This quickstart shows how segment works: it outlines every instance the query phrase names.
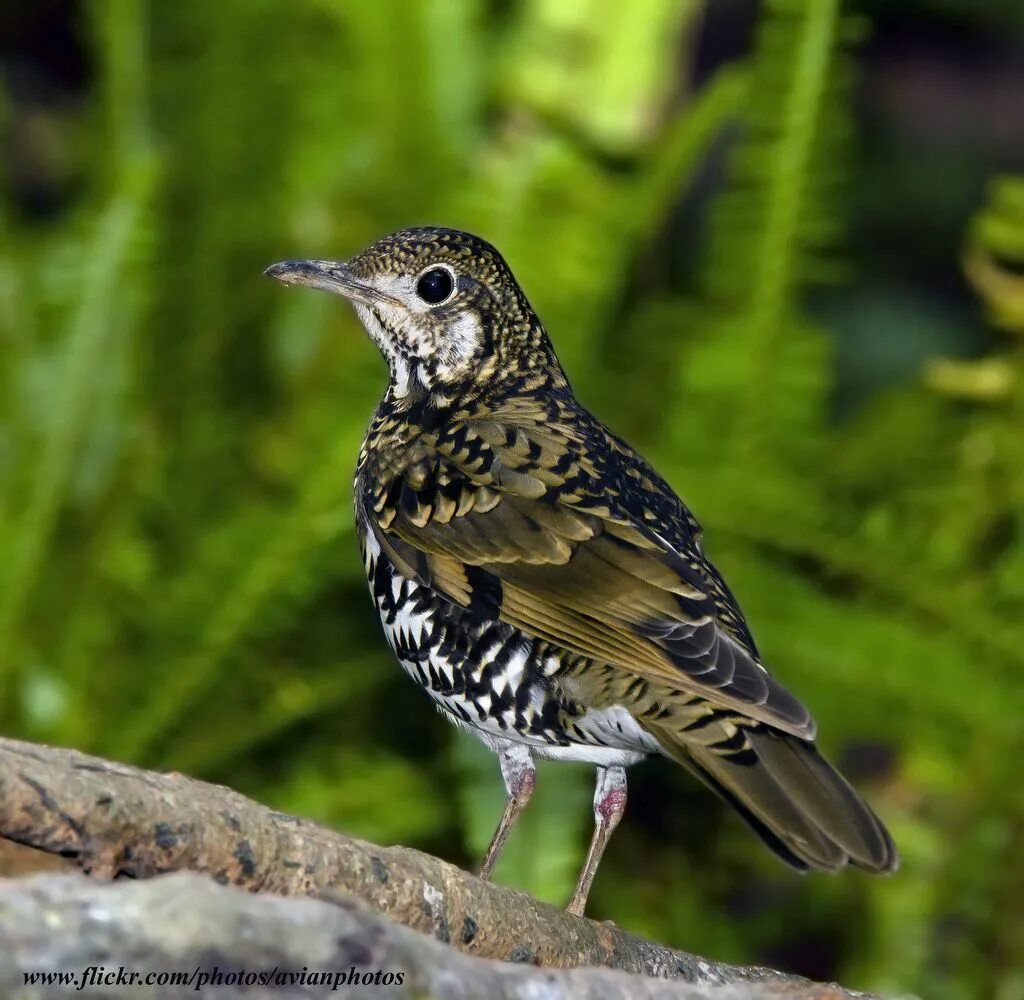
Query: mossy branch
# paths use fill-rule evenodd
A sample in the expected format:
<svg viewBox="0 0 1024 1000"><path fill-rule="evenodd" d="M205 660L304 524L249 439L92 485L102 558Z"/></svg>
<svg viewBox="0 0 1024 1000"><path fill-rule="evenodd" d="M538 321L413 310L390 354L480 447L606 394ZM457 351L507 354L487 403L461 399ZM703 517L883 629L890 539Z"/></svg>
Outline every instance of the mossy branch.
<svg viewBox="0 0 1024 1000"><path fill-rule="evenodd" d="M217 882L265 893L314 896L339 904L349 917L324 906L323 922L354 922L379 944L379 963L410 961L412 937L392 924L401 924L476 957L567 969L597 965L640 976L682 980L698 988L680 996L840 998L851 994L772 971L722 965L633 936L613 926L575 917L523 894L482 881L438 859L407 848L374 846L298 818L275 812L231 790L174 773L149 772L78 753L10 740L0 740L0 843L26 845L18 853L19 872L53 868L57 857L98 879L143 878L184 870L208 874ZM13 962L32 936L19 933L26 924L53 910L68 918L77 912L80 928L53 941L53 966L73 963L75 934L88 936L95 954L108 954L115 965L126 933L145 940L155 963L167 961L166 944L154 930L162 918L160 890L81 888L50 874L21 887L11 882L0 890L0 952ZM234 926L266 931L277 922L293 921L292 931L280 937L293 962L300 962L298 936L308 933L310 903L245 903L192 880L165 883L173 898L191 894L195 955L202 953L202 927ZM496 964L489 972L471 968L464 959L426 942L414 945L421 974L446 968L455 976L493 975L495 981L512 975ZM665 990L638 981L627 991L616 973L601 992L585 976L571 982L546 977L564 988L551 996L668 996ZM83 897L95 900L117 932L106 933L81 916ZM246 935L228 936L217 934L226 961L245 959ZM356 916L367 906L381 915ZM310 954L310 961L327 962L323 956ZM722 986L743 984L727 994Z"/></svg>

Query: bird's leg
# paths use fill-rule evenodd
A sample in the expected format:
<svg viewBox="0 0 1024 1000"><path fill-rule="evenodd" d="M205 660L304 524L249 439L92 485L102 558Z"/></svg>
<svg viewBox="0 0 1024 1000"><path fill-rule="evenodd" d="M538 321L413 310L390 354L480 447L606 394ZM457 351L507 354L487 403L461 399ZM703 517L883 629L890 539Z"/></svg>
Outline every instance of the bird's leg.
<svg viewBox="0 0 1024 1000"><path fill-rule="evenodd" d="M579 916L583 915L592 882L607 844L625 809L627 788L626 773L623 767L598 768L594 802L595 828L588 853L573 896L567 907L567 911Z"/></svg>
<svg viewBox="0 0 1024 1000"><path fill-rule="evenodd" d="M508 741L499 752L499 759L502 775L507 792L507 804L485 855L479 874L480 879L489 880L512 827L529 800L535 788L536 774L535 765L529 750L525 744Z"/></svg>

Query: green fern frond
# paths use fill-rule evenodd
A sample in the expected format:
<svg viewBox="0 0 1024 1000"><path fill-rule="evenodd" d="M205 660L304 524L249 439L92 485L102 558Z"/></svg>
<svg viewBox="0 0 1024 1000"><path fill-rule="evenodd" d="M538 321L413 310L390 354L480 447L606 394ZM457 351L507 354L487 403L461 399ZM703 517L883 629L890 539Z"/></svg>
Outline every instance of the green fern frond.
<svg viewBox="0 0 1024 1000"><path fill-rule="evenodd" d="M145 162L130 176L124 178L124 188L114 195L98 221L93 244L88 250L82 275L81 292L62 350L61 375L54 393L55 409L35 467L27 500L17 519L17 543L7 567L0 602L0 689L9 713L18 670L14 655L17 649L16 630L44 558L71 472L98 372L106 357L106 340L114 327L111 314L134 236L151 197L155 173L152 162Z"/></svg>
<svg viewBox="0 0 1024 1000"><path fill-rule="evenodd" d="M593 144L608 154L629 156L649 141L652 124L662 118L675 80L678 53L685 33L702 13L696 0L648 0L622 5L593 0L567 4L561 0L527 0L509 41L500 93L511 106L524 108L554 125L557 130L584 137L584 145ZM637 52L645 53L645 59L637 60Z"/></svg>
<svg viewBox="0 0 1024 1000"><path fill-rule="evenodd" d="M1013 334L1024 336L1024 177L1004 176L992 181L986 203L971 221L963 261L966 277L982 300L988 318L992 325ZM937 392L950 397L980 402L999 403L1007 401L1024 379L1024 350L994 353L980 359L937 357L929 360L924 373L926 384Z"/></svg>
<svg viewBox="0 0 1024 1000"><path fill-rule="evenodd" d="M993 324L1011 332L1024 334L1024 278L1020 273L1024 265L1024 177L1004 176L992 182L986 205L972 221L965 261L967 275L985 303Z"/></svg>
<svg viewBox="0 0 1024 1000"><path fill-rule="evenodd" d="M261 550L251 556L233 584L213 608L193 651L167 673L157 688L150 687L145 703L133 714L133 721L111 737L111 753L129 760L143 760L164 735L177 724L193 703L206 691L223 658L273 604L284 601L312 550L332 550L351 517L349 506L341 498L349 476L347 470L357 449L362 429L345 428L322 461L317 462L294 509L275 523Z"/></svg>
<svg viewBox="0 0 1024 1000"><path fill-rule="evenodd" d="M829 366L823 337L799 316L798 305L807 281L820 277L827 260L825 248L835 240L842 216L835 192L842 178L842 145L846 132L846 85L849 72L842 48L851 31L836 0L776 0L766 5L760 24L740 120L741 134L731 158L728 185L712 208L698 315L692 316L694 345L683 390L703 419L702 434L680 433L674 440L685 449L689 463L701 467L729 466L740 479L793 458L792 445L805 438L827 390Z"/></svg>
<svg viewBox="0 0 1024 1000"><path fill-rule="evenodd" d="M221 686L233 692L231 704L219 699L200 708L180 732L184 738L174 744L168 752L167 765L189 773L195 771L207 774L228 773L233 765L249 756L288 730L330 713L340 719L371 695L374 689L393 677L390 663L376 664L377 652L351 654L347 648L344 656L331 656L326 663L314 663L315 672L275 659L262 671L252 665L252 657L233 656L219 662L233 674L263 681L248 699L239 699L237 685L229 683ZM340 730L338 743L351 743Z"/></svg>
<svg viewBox="0 0 1024 1000"><path fill-rule="evenodd" d="M784 309L791 307L812 257L836 235L838 207L832 193L842 177L842 144L848 129L845 104L849 70L841 50L851 30L840 14L839 0L771 0L760 22L740 124L742 134L731 158L729 186L716 203L709 232L704 284L708 297L730 311L742 311L749 320L748 342L755 343L776 328Z"/></svg>

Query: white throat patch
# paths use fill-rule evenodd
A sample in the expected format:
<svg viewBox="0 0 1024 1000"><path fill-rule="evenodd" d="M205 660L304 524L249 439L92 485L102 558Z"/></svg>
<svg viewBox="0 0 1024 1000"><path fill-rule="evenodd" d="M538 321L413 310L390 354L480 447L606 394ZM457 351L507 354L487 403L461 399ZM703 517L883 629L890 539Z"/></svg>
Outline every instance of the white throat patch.
<svg viewBox="0 0 1024 1000"><path fill-rule="evenodd" d="M408 359L401 353L392 336L369 307L360 303L353 303L357 315L373 341L380 350L388 365L395 388L395 394L401 398L409 394L411 371Z"/></svg>
<svg viewBox="0 0 1024 1000"><path fill-rule="evenodd" d="M383 355L389 367L397 396L408 396L413 378L428 392L436 390L429 375L433 370L443 379L453 374L474 357L481 335L481 322L474 312L464 312L441 331L432 329L412 311L396 307L378 306L373 309L361 303L353 303L358 317Z"/></svg>

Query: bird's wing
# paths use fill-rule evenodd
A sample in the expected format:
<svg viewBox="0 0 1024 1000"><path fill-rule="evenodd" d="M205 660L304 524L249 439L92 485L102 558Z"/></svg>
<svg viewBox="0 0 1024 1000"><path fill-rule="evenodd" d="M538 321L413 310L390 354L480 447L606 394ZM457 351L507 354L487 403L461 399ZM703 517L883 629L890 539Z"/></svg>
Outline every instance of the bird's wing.
<svg viewBox="0 0 1024 1000"><path fill-rule="evenodd" d="M548 403L513 400L485 416L457 420L419 442L416 462L363 469L357 499L377 539L403 572L440 590L455 603L507 622L534 636L665 687L684 690L801 737L813 736L813 722L803 705L772 678L762 666L738 608L720 578L700 552L695 523L669 488L636 456L592 418L560 419ZM673 523L672 510L684 523Z"/></svg>

